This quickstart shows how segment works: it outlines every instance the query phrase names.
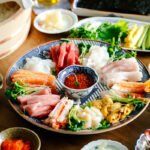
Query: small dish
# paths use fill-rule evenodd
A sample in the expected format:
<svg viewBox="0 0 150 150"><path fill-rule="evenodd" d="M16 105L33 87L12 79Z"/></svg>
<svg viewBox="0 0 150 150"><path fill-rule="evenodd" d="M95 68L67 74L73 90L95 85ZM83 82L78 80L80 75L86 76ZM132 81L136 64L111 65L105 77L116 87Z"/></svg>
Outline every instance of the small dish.
<svg viewBox="0 0 150 150"><path fill-rule="evenodd" d="M103 145L106 149L119 150L128 150L128 148L120 143L116 141L108 140L102 140L104 139L101 140L93 141L84 146L81 150L94 150L99 149L99 145L100 146L102 147Z"/></svg>
<svg viewBox="0 0 150 150"><path fill-rule="evenodd" d="M38 31L49 34L57 34L61 33L66 32L73 28L74 26L78 21L77 15L74 13L68 10L62 9L54 9L50 10L43 12L37 16L34 20L34 26ZM53 30L55 31L45 29L40 26L39 24L43 21L44 21L45 18L47 14L53 13L55 12L59 12L64 16L63 20L67 22L65 23L68 23L67 27L65 29L59 30Z"/></svg>
<svg viewBox="0 0 150 150"><path fill-rule="evenodd" d="M145 130L145 133L142 133L137 141L135 146L135 150L145 150L150 149L150 129Z"/></svg>
<svg viewBox="0 0 150 150"><path fill-rule="evenodd" d="M40 150L41 144L40 138L39 137L36 133L29 129L21 127L12 127L14 128L9 128L1 132L0 133L0 146L4 140L9 139L20 139L24 141L30 141L31 145L31 149L34 150Z"/></svg>
<svg viewBox="0 0 150 150"><path fill-rule="evenodd" d="M99 77L95 70L94 70L91 68L83 66L77 65L72 65L68 67L67 67L58 74L58 80L60 84L64 89L67 95L72 98L79 99L89 94L97 83L99 82ZM84 89L76 89L70 88L65 85L64 86L64 82L66 78L67 77L72 74L76 74L77 73L83 73L87 74L93 79L94 83L93 85L88 88Z"/></svg>

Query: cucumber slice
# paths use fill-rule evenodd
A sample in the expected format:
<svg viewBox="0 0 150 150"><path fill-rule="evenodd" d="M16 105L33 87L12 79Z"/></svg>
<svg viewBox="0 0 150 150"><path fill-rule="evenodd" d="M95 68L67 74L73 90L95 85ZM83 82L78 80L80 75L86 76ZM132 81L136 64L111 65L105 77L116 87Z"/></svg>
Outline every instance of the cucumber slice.
<svg viewBox="0 0 150 150"><path fill-rule="evenodd" d="M148 28L149 30L149 25L146 25L143 33L141 37L140 38L137 43L137 47L139 48L143 47L141 48L146 47L143 45L143 41L145 43L144 39L145 39L146 34L147 35Z"/></svg>

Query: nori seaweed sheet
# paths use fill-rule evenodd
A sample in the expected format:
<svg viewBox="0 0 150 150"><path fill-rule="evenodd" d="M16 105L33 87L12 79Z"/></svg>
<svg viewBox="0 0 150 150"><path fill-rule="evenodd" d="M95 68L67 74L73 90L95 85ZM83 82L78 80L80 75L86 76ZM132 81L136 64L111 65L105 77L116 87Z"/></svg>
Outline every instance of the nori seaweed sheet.
<svg viewBox="0 0 150 150"><path fill-rule="evenodd" d="M98 10L109 11L118 12L131 13L135 14L150 15L150 0L78 0L77 5L78 7L83 8L93 9Z"/></svg>

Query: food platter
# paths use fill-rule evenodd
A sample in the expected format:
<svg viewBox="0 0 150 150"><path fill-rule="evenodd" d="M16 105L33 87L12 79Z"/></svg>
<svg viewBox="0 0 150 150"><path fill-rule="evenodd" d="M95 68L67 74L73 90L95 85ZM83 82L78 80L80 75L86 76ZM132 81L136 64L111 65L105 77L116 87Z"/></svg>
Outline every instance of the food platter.
<svg viewBox="0 0 150 150"><path fill-rule="evenodd" d="M106 22L114 24L121 20L123 20L127 22L128 22L129 27L130 29L133 25L137 24L139 26L146 25L150 24L149 22L140 21L136 20L123 18L119 17L90 17L85 19L84 19L78 22L74 27L75 28L80 27L86 24L93 24L93 28L95 26L97 26L103 23L107 23ZM150 52L150 50L133 49L121 47L124 49L131 50L133 50L139 52Z"/></svg>
<svg viewBox="0 0 150 150"><path fill-rule="evenodd" d="M125 125L129 123L141 115L148 106L149 102L147 102L143 108L133 112L127 117L125 119L118 122L112 125L105 129L99 130L86 130L76 131L76 132L64 129L55 129L44 124L43 123L41 120L34 118L30 117L26 114L20 109L19 104L13 102L9 100L9 102L13 109L22 117L26 120L35 125L42 128L47 130L65 134L74 134L78 135L85 134L94 134L106 132L116 129ZM11 81L10 76L19 69L20 69L24 66L26 57L27 58L31 58L32 56L39 57L45 59L45 54L49 52L49 48L61 43L63 41L59 40L57 41L53 41L46 44L40 46L30 51L24 55L13 64L7 74L6 83L6 88L9 88L11 84ZM100 97L100 92L108 89L107 86L103 86L103 85L99 83L99 84L95 86L95 87L90 94L82 98L81 99L81 104L84 104L91 100L96 99ZM104 42L98 41L89 40L77 39L71 39L69 40L75 44L82 42L86 44L90 44L94 45L103 46L105 45L107 48L109 45L109 44ZM149 79L149 75L147 70L143 64L138 60L137 60L141 71L143 75L142 82L144 82ZM57 81L57 86L60 91L61 89L61 87L59 83ZM146 97L148 96L146 95L145 95Z"/></svg>

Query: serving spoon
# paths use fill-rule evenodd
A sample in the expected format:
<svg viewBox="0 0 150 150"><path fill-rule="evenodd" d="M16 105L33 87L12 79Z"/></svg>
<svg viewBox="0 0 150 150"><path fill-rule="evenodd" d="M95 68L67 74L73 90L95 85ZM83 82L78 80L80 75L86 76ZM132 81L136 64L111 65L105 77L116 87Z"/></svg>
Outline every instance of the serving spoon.
<svg viewBox="0 0 150 150"><path fill-rule="evenodd" d="M13 1L20 5L20 7L25 8L23 9L31 8L33 5L33 1L31 0L0 0L0 4L3 3L10 2L11 1L12 2Z"/></svg>

